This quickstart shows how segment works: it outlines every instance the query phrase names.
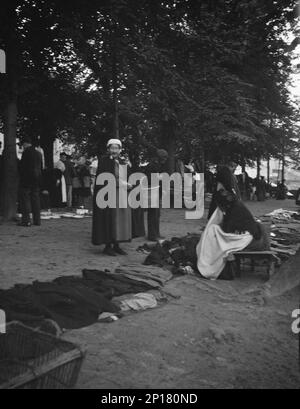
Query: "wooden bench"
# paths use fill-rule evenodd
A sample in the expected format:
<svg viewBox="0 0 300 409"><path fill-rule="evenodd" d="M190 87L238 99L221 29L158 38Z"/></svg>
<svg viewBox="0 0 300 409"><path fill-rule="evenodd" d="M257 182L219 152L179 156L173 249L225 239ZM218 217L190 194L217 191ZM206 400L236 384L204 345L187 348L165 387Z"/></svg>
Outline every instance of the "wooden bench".
<svg viewBox="0 0 300 409"><path fill-rule="evenodd" d="M272 251L239 251L241 252L237 252L233 253L234 259L235 257L237 272L237 276L241 276L241 261L244 259L250 259L251 261L251 271L254 272L255 266L255 262L258 260L267 260L268 264L267 267L267 271L270 278L274 273L275 271L275 266L278 259L274 252Z"/></svg>

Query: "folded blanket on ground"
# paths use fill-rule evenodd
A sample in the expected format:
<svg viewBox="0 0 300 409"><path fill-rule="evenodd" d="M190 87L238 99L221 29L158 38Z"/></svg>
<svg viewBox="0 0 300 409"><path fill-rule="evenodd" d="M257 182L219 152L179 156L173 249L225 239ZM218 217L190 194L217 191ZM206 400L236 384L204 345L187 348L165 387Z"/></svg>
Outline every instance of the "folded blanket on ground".
<svg viewBox="0 0 300 409"><path fill-rule="evenodd" d="M157 267L141 265L134 263L130 264L126 264L121 266L117 266L114 272L120 275L120 274L128 278L147 283L152 286L155 287L163 285L173 277L172 273L170 271Z"/></svg>

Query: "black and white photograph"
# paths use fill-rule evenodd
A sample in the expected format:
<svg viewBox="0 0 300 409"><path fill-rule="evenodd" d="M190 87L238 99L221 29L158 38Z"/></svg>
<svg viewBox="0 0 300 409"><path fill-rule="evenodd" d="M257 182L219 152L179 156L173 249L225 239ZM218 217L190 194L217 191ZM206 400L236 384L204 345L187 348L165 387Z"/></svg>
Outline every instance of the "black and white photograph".
<svg viewBox="0 0 300 409"><path fill-rule="evenodd" d="M130 407L140 405L200 405L202 390L300 389L300 0L2 0L0 6L0 389L73 389L98 391L92 407L114 404Z"/></svg>

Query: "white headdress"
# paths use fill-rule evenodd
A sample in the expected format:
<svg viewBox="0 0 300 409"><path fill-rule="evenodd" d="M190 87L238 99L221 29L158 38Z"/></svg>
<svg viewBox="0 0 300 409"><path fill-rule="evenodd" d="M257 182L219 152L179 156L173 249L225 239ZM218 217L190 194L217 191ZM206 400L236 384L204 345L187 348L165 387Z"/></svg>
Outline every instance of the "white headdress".
<svg viewBox="0 0 300 409"><path fill-rule="evenodd" d="M110 139L107 144L107 148L108 147L111 145L118 145L121 149L122 147L122 142L118 139Z"/></svg>

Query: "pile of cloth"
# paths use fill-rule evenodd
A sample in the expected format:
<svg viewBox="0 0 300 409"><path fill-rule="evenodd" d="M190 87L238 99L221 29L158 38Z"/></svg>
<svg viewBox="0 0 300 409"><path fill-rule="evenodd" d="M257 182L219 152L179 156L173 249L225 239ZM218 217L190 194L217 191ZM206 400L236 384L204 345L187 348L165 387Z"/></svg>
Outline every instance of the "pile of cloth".
<svg viewBox="0 0 300 409"><path fill-rule="evenodd" d="M141 246L136 250L148 255L147 256L143 264L148 266L150 265L169 268L173 274L193 274L197 269L197 257L196 248L200 238L200 234L188 234L187 236L181 237L174 237L170 240L160 241L154 244L149 245L147 244Z"/></svg>
<svg viewBox="0 0 300 409"><path fill-rule="evenodd" d="M273 221L274 222L287 223L291 222L296 223L300 222L300 213L296 211L294 211L286 210L281 208L273 211L269 213L264 215L263 218L267 218Z"/></svg>
<svg viewBox="0 0 300 409"><path fill-rule="evenodd" d="M259 218L265 222L270 223L271 234L271 249L277 256L281 261L287 260L290 256L294 256L300 248L300 231L296 228L287 226L290 224L296 225L300 223L300 214L299 212L287 210L280 208L262 216Z"/></svg>
<svg viewBox="0 0 300 409"><path fill-rule="evenodd" d="M82 276L67 276L59 277L51 282L42 282L36 281L29 285L16 285L12 288L7 290L0 290L0 308L6 312L7 323L15 320L27 325L39 329L48 327L52 321L55 333L57 333L57 327L61 330L81 328L92 324L102 319L104 314L118 318L122 317L122 312L133 306L132 310L153 308L155 293L159 293L155 299L159 301L163 298L159 295L164 284L172 278L172 274L161 269L135 265L131 264L123 267L119 266L113 272L83 269ZM126 307L117 298L128 294ZM154 291L153 295L146 295L150 290Z"/></svg>
<svg viewBox="0 0 300 409"><path fill-rule="evenodd" d="M285 227L271 226L271 249L283 262L291 256L294 256L300 248L300 231L289 227Z"/></svg>
<svg viewBox="0 0 300 409"><path fill-rule="evenodd" d="M41 214L41 219L44 220L59 219L64 218L81 219L89 217L92 217L92 213L87 209L81 208L79 208L71 212L55 212L50 210L48 211L42 211Z"/></svg>

